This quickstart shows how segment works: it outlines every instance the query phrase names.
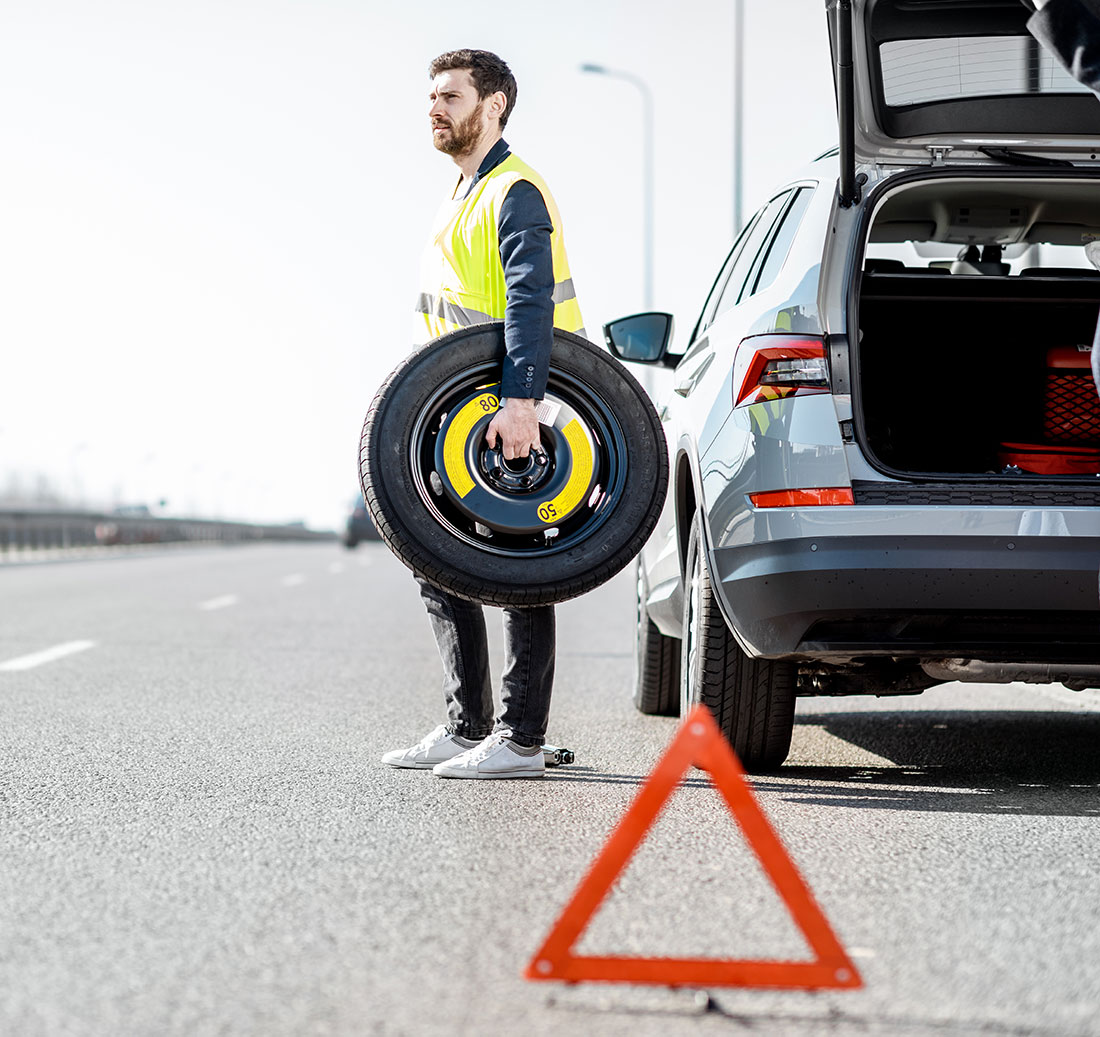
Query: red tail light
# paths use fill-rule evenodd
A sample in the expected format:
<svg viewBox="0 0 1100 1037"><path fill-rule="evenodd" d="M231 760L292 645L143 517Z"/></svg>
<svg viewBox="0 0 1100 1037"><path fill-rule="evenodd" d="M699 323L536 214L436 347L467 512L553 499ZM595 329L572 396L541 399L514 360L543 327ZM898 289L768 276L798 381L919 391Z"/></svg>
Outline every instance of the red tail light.
<svg viewBox="0 0 1100 1037"><path fill-rule="evenodd" d="M748 495L752 505L757 508L792 507L843 505L854 505L854 496L851 487L839 487L837 488L818 488L762 492Z"/></svg>
<svg viewBox="0 0 1100 1037"><path fill-rule="evenodd" d="M733 380L734 406L740 406L799 395L828 392L830 388L824 341L822 337L770 334L749 337L741 342L736 355Z"/></svg>

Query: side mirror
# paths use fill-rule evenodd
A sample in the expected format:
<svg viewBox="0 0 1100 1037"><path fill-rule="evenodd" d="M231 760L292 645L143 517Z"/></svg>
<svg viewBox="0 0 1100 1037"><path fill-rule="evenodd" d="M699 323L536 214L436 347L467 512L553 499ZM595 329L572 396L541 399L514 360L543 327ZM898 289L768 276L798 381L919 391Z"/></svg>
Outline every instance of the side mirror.
<svg viewBox="0 0 1100 1037"><path fill-rule="evenodd" d="M603 326L605 340L612 353L624 361L673 366L681 359L668 357L667 352L672 337L674 319L671 314L660 312L648 312L617 319Z"/></svg>

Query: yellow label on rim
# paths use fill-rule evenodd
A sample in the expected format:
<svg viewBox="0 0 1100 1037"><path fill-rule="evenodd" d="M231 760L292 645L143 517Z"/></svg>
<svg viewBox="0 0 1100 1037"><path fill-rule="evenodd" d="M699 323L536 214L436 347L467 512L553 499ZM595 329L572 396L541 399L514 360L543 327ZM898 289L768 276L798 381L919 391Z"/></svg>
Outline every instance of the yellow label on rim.
<svg viewBox="0 0 1100 1037"><path fill-rule="evenodd" d="M464 498L476 485L468 469L466 447L469 436L475 425L487 414L495 413L499 406L499 399L494 393L484 393L471 400L455 415L446 432L443 451L444 470L451 485L460 498Z"/></svg>
<svg viewBox="0 0 1100 1037"><path fill-rule="evenodd" d="M537 512L540 519L550 524L565 518L574 510L587 493L594 466L593 454L587 435L578 420L574 417L560 430L570 449L572 467L569 478L562 490L552 499L540 504Z"/></svg>

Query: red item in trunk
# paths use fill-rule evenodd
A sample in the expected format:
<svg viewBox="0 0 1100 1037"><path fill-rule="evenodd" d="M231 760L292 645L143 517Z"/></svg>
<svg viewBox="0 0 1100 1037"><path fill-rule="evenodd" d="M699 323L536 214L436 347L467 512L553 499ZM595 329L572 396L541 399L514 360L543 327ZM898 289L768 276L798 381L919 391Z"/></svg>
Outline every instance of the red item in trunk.
<svg viewBox="0 0 1100 1037"><path fill-rule="evenodd" d="M1064 446L1059 444L1002 443L998 452L999 463L1003 466L1013 465L1028 473L1055 475L1062 474L1100 474L1100 448Z"/></svg>
<svg viewBox="0 0 1100 1037"><path fill-rule="evenodd" d="M1046 359L1047 370L1044 391L1043 438L1064 443L1087 444L1100 442L1100 397L1092 378L1089 347L1080 346L1059 346L1048 349Z"/></svg>

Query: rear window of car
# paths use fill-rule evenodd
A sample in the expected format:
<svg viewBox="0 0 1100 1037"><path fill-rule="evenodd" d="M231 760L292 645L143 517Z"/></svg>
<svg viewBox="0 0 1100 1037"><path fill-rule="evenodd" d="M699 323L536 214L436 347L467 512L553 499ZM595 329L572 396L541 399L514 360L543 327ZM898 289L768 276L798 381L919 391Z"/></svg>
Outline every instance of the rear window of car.
<svg viewBox="0 0 1100 1037"><path fill-rule="evenodd" d="M812 188L800 188L783 218L782 224L773 239L754 283L750 279L742 293L742 297L755 294L769 287L775 280L785 262L812 195ZM752 291L748 291L748 283L753 283Z"/></svg>
<svg viewBox="0 0 1100 1037"><path fill-rule="evenodd" d="M1089 93L1088 89L1075 80L1029 36L985 36L957 38L915 39L886 42L879 47L884 97L887 105L894 107L971 97L1040 94Z"/></svg>
<svg viewBox="0 0 1100 1037"><path fill-rule="evenodd" d="M703 310L692 337L693 340L713 322L716 310L733 267L739 257L761 214L757 213L749 221L742 230L715 281L704 305Z"/></svg>
<svg viewBox="0 0 1100 1037"><path fill-rule="evenodd" d="M769 241L772 230L786 205L791 193L789 189L770 201L762 211L733 266L719 299L712 319L715 319L738 302L750 272L753 268L764 244Z"/></svg>

